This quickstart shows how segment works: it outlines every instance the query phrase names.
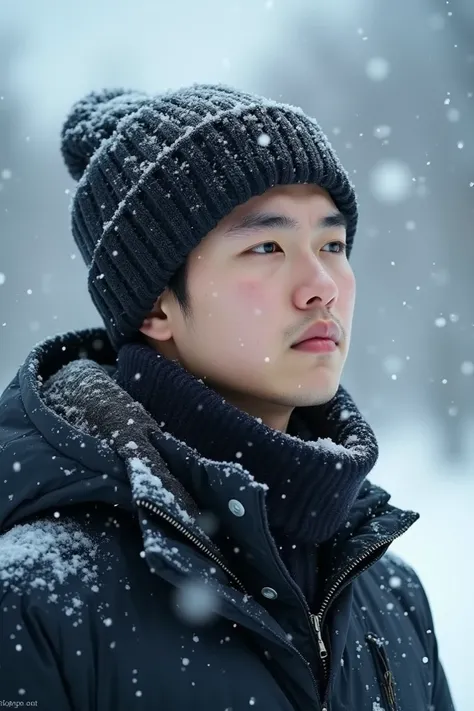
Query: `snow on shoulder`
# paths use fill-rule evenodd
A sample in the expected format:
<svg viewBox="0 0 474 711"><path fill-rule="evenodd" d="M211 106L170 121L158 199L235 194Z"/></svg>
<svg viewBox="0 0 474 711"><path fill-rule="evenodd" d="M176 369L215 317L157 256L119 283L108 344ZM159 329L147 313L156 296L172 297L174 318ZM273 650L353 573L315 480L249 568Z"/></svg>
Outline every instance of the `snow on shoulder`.
<svg viewBox="0 0 474 711"><path fill-rule="evenodd" d="M70 521L58 523L46 519L32 523L20 524L0 536L0 585L3 593L9 590L20 594L38 590L50 591L49 601L56 602L57 593L70 577L80 581L89 586L97 581L97 569L96 560L98 544L77 525Z"/></svg>

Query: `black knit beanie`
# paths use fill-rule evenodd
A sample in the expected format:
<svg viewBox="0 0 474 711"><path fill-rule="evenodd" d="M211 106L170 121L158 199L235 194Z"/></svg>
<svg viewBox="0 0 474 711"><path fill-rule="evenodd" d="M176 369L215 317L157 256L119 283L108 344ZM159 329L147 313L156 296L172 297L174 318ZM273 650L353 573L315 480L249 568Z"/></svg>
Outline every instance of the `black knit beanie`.
<svg viewBox="0 0 474 711"><path fill-rule="evenodd" d="M72 203L72 230L74 238L89 270L88 287L93 301L103 319L112 344L116 347L135 338L144 319L174 274L197 244L235 207L277 185L312 183L326 189L347 221L348 254L351 248L357 222L357 205L354 190L334 151L316 121L303 113L301 109L218 85L194 85L187 88L154 96L126 90L113 90L90 94L74 105L63 127L61 150L71 176L79 182Z"/></svg>

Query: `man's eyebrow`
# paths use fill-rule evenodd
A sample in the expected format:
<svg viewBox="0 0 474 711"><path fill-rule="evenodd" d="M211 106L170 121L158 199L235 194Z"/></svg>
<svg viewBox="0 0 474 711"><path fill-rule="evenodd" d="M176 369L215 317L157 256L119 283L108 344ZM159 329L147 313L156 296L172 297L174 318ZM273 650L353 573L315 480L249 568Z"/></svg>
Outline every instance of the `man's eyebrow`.
<svg viewBox="0 0 474 711"><path fill-rule="evenodd" d="M236 223L226 230L225 234L230 236L238 234L241 236L265 230L271 230L296 229L301 226L296 219L283 214L260 212L255 212L246 215ZM316 229L327 229L337 227L347 227L347 221L342 212L335 211L323 217L316 224Z"/></svg>

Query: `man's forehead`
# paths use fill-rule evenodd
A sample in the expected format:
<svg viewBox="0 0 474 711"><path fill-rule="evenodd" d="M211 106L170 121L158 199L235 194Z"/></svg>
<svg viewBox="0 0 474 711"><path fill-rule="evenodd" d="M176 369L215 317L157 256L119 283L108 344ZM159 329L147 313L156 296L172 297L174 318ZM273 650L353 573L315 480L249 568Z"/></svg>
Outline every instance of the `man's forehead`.
<svg viewBox="0 0 474 711"><path fill-rule="evenodd" d="M290 214L291 210L295 205L295 201L305 200L309 204L319 208L323 211L331 212L336 209L334 204L327 191L314 184L296 184L298 185L276 186L271 188L261 195L253 197L249 200L233 209L231 213L221 220L219 226L224 231L237 225L248 216L250 220L252 215L262 213L285 214L291 219Z"/></svg>

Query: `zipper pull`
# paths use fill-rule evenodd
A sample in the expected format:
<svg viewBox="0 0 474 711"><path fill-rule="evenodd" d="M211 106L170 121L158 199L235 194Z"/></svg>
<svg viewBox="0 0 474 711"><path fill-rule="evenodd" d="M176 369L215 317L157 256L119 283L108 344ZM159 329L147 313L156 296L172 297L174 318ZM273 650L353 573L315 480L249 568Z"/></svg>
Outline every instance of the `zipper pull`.
<svg viewBox="0 0 474 711"><path fill-rule="evenodd" d="M310 617L317 636L320 656L322 660L323 659L327 658L328 654L327 649L324 643L322 636L321 628L319 618L317 615L311 614Z"/></svg>

